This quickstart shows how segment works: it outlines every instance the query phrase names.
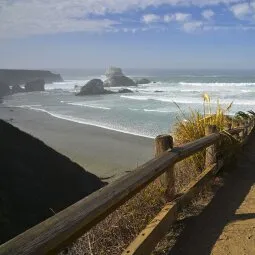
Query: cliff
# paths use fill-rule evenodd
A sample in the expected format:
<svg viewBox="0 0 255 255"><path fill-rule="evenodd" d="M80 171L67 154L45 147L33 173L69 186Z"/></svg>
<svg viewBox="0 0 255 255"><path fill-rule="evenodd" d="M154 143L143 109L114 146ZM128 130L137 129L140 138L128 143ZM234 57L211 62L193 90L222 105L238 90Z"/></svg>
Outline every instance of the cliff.
<svg viewBox="0 0 255 255"><path fill-rule="evenodd" d="M42 221L93 192L99 189L105 185L98 177L86 171L78 165L49 147L39 140L23 132L0 119L0 156L1 156L0 169L0 244L10 239Z"/></svg>
<svg viewBox="0 0 255 255"><path fill-rule="evenodd" d="M31 81L39 79L43 79L46 83L59 82L63 81L62 76L61 78L60 74L55 74L49 71L39 70L22 70L0 69L0 81L4 82L10 85L10 86L24 84Z"/></svg>
<svg viewBox="0 0 255 255"><path fill-rule="evenodd" d="M8 84L0 81L0 98L6 95L9 95L11 92L10 88Z"/></svg>

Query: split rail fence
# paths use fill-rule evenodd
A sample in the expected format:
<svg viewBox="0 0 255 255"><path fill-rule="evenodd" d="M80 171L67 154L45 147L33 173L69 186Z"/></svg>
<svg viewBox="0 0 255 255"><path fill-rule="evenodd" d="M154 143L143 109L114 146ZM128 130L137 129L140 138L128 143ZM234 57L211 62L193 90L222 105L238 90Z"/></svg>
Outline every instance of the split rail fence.
<svg viewBox="0 0 255 255"><path fill-rule="evenodd" d="M226 132L217 132L216 126L208 126L205 137L178 147L173 147L173 141L172 137L168 135L158 136L155 141L156 147L156 157L123 177L90 195L21 234L5 243L0 246L0 255L54 254L67 246L102 220L107 216L157 178L163 176L167 182L168 197L171 201L167 203L160 212L147 226L127 248L122 254L146 255L151 253L159 241L167 232L170 225L176 221L179 210L190 202L200 191L203 186L221 169L224 164L223 160L218 158L218 153L217 149L222 138L226 136ZM203 150L206 150L205 170L196 178L179 194L175 194L173 189L174 181L173 170L176 163L185 159ZM254 127L255 121L253 119L235 128L228 127L226 131L240 140L244 143L249 139L249 135Z"/></svg>

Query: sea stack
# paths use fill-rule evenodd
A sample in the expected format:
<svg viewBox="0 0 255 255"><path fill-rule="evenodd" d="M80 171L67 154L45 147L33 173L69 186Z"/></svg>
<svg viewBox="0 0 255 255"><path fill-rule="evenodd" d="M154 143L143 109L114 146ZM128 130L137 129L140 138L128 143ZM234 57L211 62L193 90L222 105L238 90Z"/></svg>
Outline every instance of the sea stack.
<svg viewBox="0 0 255 255"><path fill-rule="evenodd" d="M31 81L26 83L25 87L25 91L27 92L40 91L45 91L44 85L45 87L45 81L42 79L36 79L38 80Z"/></svg>
<svg viewBox="0 0 255 255"><path fill-rule="evenodd" d="M136 83L131 79L125 76L122 71L121 68L114 67L110 67L106 72L105 74L107 78L105 82L104 83L104 87L111 87L132 86L136 86Z"/></svg>
<svg viewBox="0 0 255 255"><path fill-rule="evenodd" d="M79 96L90 95L97 95L106 94L110 94L114 93L114 92L107 90L105 90L103 85L103 81L99 79L93 79L91 80L81 88L80 92L77 94L75 94Z"/></svg>
<svg viewBox="0 0 255 255"><path fill-rule="evenodd" d="M18 85L14 85L13 87L12 85L12 91L11 89L12 93L13 94L17 93L21 93L25 92L25 89Z"/></svg>
<svg viewBox="0 0 255 255"><path fill-rule="evenodd" d="M151 83L151 81L145 78L143 78L136 81L137 86L139 84L144 85L142 84L147 84Z"/></svg>

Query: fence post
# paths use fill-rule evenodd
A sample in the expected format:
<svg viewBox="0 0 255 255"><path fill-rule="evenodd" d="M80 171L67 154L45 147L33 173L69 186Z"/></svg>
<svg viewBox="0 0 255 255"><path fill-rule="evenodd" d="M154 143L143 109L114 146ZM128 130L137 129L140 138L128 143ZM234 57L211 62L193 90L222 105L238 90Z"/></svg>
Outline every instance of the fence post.
<svg viewBox="0 0 255 255"><path fill-rule="evenodd" d="M217 163L217 143L214 144L206 148L205 168L209 167L210 166L215 163ZM207 125L205 129L205 134L206 136L210 135L214 133L218 133L217 126L215 125Z"/></svg>
<svg viewBox="0 0 255 255"><path fill-rule="evenodd" d="M164 174L162 174L159 178L161 184L166 190L165 194L167 201L171 201L174 198L175 194L175 186L174 171L174 167L170 167ZM173 148L173 137L170 135L160 135L156 137L155 142L155 156L159 156L160 155L166 151Z"/></svg>
<svg viewBox="0 0 255 255"><path fill-rule="evenodd" d="M241 126L240 121L236 121L234 125L234 128L239 128ZM237 140L239 140L240 136L239 134L234 134L233 137Z"/></svg>
<svg viewBox="0 0 255 255"><path fill-rule="evenodd" d="M239 134L239 137L241 141L243 141L247 134L247 130L246 125L247 124L246 121L243 121L240 126L244 128L242 130Z"/></svg>
<svg viewBox="0 0 255 255"><path fill-rule="evenodd" d="M227 131L231 130L232 126L232 123L227 123L225 127L226 132Z"/></svg>
<svg viewBox="0 0 255 255"><path fill-rule="evenodd" d="M245 137L249 134L250 130L250 120L248 119L246 120L245 121L245 126L244 135Z"/></svg>

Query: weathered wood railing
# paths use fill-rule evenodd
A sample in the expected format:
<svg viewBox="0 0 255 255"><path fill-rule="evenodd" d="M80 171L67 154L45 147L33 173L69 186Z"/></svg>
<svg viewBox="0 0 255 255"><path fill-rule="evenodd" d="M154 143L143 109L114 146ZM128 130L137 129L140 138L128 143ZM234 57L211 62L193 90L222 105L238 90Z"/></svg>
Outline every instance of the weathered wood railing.
<svg viewBox="0 0 255 255"><path fill-rule="evenodd" d="M222 167L223 162L217 162L215 156L215 144L219 142L221 138L224 134L216 132L211 128L207 133L212 133L207 136L179 147L175 147L164 152L160 151L159 156L151 160L123 177L83 199L41 223L35 226L0 246L0 255L43 254L53 254L60 250L69 244L102 220L117 208L162 174L168 171L170 177L174 164L202 150L207 148L206 169L179 194L173 201L169 202L147 227L138 236L122 254L149 254L153 249L157 243L167 231L172 223L176 220L176 216L179 208L188 203L194 196L198 192L200 187ZM247 140L248 135L254 127L254 119L242 127L228 130L232 135L241 135L243 141Z"/></svg>

